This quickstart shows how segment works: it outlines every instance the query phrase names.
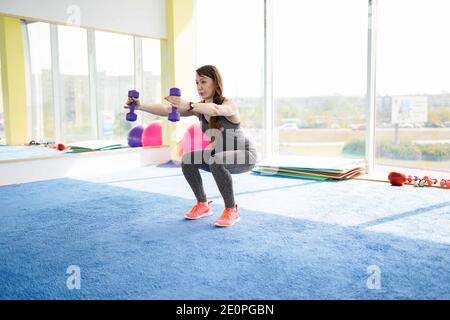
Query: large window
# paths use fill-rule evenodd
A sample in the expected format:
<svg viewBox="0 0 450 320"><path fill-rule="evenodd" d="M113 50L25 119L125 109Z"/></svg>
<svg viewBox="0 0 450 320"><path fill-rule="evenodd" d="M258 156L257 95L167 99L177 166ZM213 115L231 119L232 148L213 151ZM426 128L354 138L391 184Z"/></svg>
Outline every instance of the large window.
<svg viewBox="0 0 450 320"><path fill-rule="evenodd" d="M142 41L142 46L143 76L142 100L145 104L160 103L162 99L161 94L161 47L160 40L150 39L143 38ZM143 122L146 124L161 117L156 116L149 113L143 113Z"/></svg>
<svg viewBox="0 0 450 320"><path fill-rule="evenodd" d="M263 91L264 67L264 1L258 0L229 0L225 1L217 0L197 0L195 14L197 34L197 67L207 64L215 65L221 73L224 81L224 95L237 103L239 107L242 126L255 140L258 150L261 151L264 107Z"/></svg>
<svg viewBox="0 0 450 320"><path fill-rule="evenodd" d="M355 0L340 1L332 0L273 0L273 44L274 132L275 153L285 155L345 157L353 157L352 146L357 139L364 143L365 135L366 96L367 40L367 19L368 5L367 1Z"/></svg>
<svg viewBox="0 0 450 320"><path fill-rule="evenodd" d="M148 39L65 26L58 26L39 22L27 23L27 30L30 64L31 108L30 112L31 126L30 130L32 139L56 140L65 143L96 139L113 140L126 143L128 133L133 125L145 124L159 117L142 114L134 124L126 121L123 107L128 91L135 88L140 90L143 103L161 103L161 67L160 40ZM2 132L2 112L0 112L0 132Z"/></svg>
<svg viewBox="0 0 450 320"><path fill-rule="evenodd" d="M450 21L448 17L450 6L447 0L394 0L378 0L377 69L377 96L376 169L381 172L390 170L394 167L407 167L415 169L440 170L450 171L450 44L448 40L450 33Z"/></svg>
<svg viewBox="0 0 450 320"><path fill-rule="evenodd" d="M29 110L31 122L31 137L36 140L44 139L45 140L51 140L55 139L55 108L53 94L53 84L51 54L50 33L50 26L46 23L36 22L28 24L28 32L30 64L31 70L30 75L31 95L30 99L31 109Z"/></svg>
<svg viewBox="0 0 450 320"><path fill-rule="evenodd" d="M126 100L128 90L135 88L134 75L134 45L132 36L122 35L96 31L95 34L96 45L97 89L97 101L99 116L100 134L103 139L124 140L132 125L130 122L126 121L123 109L123 105Z"/></svg>
<svg viewBox="0 0 450 320"><path fill-rule="evenodd" d="M59 63L59 95L60 93L59 105L62 121L61 125L62 139L68 142L96 139L95 115L92 114L89 99L89 75L87 45L87 34L85 29L62 26L58 26L58 41Z"/></svg>

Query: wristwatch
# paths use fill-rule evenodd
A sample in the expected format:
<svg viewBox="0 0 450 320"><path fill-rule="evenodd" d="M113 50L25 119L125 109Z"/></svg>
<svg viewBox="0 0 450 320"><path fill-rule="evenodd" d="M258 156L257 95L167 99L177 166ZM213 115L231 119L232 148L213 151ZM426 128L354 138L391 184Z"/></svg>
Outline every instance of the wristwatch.
<svg viewBox="0 0 450 320"><path fill-rule="evenodd" d="M191 112L192 111L194 107L193 106L194 103L193 102L189 102L189 107L188 111Z"/></svg>

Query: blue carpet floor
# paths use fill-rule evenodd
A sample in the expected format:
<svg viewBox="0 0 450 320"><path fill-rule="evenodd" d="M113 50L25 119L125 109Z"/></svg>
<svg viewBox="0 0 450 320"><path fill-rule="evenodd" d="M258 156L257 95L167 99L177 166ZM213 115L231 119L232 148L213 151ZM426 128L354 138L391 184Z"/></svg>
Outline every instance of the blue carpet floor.
<svg viewBox="0 0 450 320"><path fill-rule="evenodd" d="M242 221L232 228L222 229L212 226L223 207L216 191L215 216L195 221L185 221L181 215L193 205L192 197L179 168L153 168L148 172L135 172L135 176L115 177L90 181L63 179L0 187L0 299L450 299L450 264L448 224L450 213L449 191L411 188L392 188L385 184L355 181L339 183L256 176L251 174L236 175L236 195L241 206ZM69 276L66 271L70 265L79 266L81 273L80 290L68 290L66 283ZM368 266L378 266L381 272L381 289L368 289ZM202 174L209 189L213 182L209 174ZM392 205L392 199L400 196L399 205ZM397 223L413 219L400 229ZM423 200L418 202L418 194L422 194Z"/></svg>

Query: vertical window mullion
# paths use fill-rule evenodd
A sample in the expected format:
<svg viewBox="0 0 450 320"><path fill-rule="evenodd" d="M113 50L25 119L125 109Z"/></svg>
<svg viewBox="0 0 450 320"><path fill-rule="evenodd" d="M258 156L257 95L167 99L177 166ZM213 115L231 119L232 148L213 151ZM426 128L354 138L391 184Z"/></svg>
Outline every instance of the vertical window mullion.
<svg viewBox="0 0 450 320"><path fill-rule="evenodd" d="M89 85L89 99L91 114L91 128L93 136L96 136L98 140L103 138L103 128L101 119L99 116L99 112L97 104L97 78L96 57L95 30L87 30L87 37L88 63Z"/></svg>
<svg viewBox="0 0 450 320"><path fill-rule="evenodd" d="M26 81L27 111L27 129L28 135L27 139L29 140L32 138L39 139L43 138L44 127L42 122L38 124L36 120L35 122L36 116L32 115L38 114L37 110L33 110L32 90L35 90L34 86L34 82L32 76L31 62L30 45L28 30L28 26L26 22L22 20L22 28L24 37L23 41L24 45L25 61ZM42 114L42 109L38 111Z"/></svg>
<svg viewBox="0 0 450 320"><path fill-rule="evenodd" d="M272 0L265 0L264 3L264 100L263 133L262 158L265 158L273 156L274 147L273 134L273 108L274 104L273 97L273 23L273 4Z"/></svg>
<svg viewBox="0 0 450 320"><path fill-rule="evenodd" d="M142 47L142 39L139 37L134 36L134 85L135 89L141 93L142 96L143 90L143 70ZM140 121L142 125L143 123L143 112L141 112ZM142 99L146 97L140 96L140 99L143 101Z"/></svg>
<svg viewBox="0 0 450 320"><path fill-rule="evenodd" d="M368 163L368 173L371 174L374 172L375 151L375 137L376 95L376 41L377 19L376 12L377 4L377 0L368 0L368 38L367 61L367 102L366 125L366 141L365 156Z"/></svg>
<svg viewBox="0 0 450 320"><path fill-rule="evenodd" d="M62 141L62 122L63 124L62 111L63 107L61 105L62 103L60 87L60 78L59 57L58 38L58 34L57 25L50 24L51 50L51 58L52 72L53 94L54 109L55 115L54 123L55 129L55 138L57 142Z"/></svg>

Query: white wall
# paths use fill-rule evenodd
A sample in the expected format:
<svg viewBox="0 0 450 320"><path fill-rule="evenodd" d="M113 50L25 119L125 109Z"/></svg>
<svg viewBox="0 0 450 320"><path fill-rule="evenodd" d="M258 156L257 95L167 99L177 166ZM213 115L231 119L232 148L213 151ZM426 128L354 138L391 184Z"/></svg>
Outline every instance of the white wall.
<svg viewBox="0 0 450 320"><path fill-rule="evenodd" d="M165 0L0 0L0 14L16 16L33 20L39 20L64 24L74 25L108 31L124 33L161 39L167 39L166 18L166 5Z"/></svg>
<svg viewBox="0 0 450 320"><path fill-rule="evenodd" d="M0 161L0 186L12 184L25 183L62 178L85 179L142 167L150 165L162 164L170 160L170 149L165 146L161 147L146 147L132 148L74 154L66 154L51 156L44 158L33 158L13 160L6 160Z"/></svg>

